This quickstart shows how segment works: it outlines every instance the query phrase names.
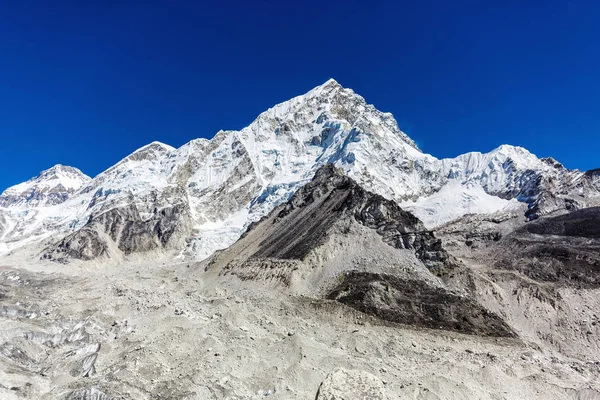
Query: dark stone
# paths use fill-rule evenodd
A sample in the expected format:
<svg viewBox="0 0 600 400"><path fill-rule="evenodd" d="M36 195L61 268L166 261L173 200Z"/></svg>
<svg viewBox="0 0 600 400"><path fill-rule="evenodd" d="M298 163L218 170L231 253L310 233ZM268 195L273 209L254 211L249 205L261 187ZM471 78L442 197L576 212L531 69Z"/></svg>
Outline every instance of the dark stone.
<svg viewBox="0 0 600 400"><path fill-rule="evenodd" d="M540 218L527 224L504 238L498 242L491 257L496 260L493 265L497 268L516 270L539 282L552 282L562 286L568 286L582 288L600 288L600 207L594 207L575 211L561 216Z"/></svg>
<svg viewBox="0 0 600 400"><path fill-rule="evenodd" d="M361 311L392 322L435 329L442 329L484 336L507 337L516 337L514 331L497 315L487 310L470 298L457 295L444 288L433 286L426 282L418 280L405 280L392 275L353 271L345 275L342 283L328 294L327 298L339 301Z"/></svg>

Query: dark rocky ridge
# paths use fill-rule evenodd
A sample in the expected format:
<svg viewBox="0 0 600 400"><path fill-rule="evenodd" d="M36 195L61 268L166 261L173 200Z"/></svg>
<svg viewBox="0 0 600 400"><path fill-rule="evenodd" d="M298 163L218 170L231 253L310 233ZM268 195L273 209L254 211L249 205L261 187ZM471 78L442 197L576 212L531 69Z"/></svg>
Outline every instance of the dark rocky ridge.
<svg viewBox="0 0 600 400"><path fill-rule="evenodd" d="M542 235L546 235L569 236L573 237L600 238L600 207L594 207L575 211L568 214L536 221L526 225L524 229L530 233Z"/></svg>
<svg viewBox="0 0 600 400"><path fill-rule="evenodd" d="M442 238L447 249L451 250L452 254L462 259L472 259L493 269L508 271L515 271L541 284L549 283L561 287L588 288L600 288L600 207L591 207L556 216L543 216L527 223L514 215L507 215L503 218L493 218L478 216L465 217L440 228L437 232Z"/></svg>
<svg viewBox="0 0 600 400"><path fill-rule="evenodd" d="M350 217L361 224L375 230L388 245L400 249L413 249L420 260L428 267L434 269L443 269L455 263L441 246L441 242L431 231L427 230L419 219L409 212L403 210L394 202L386 199L379 195L366 191L354 181L335 169L333 165L326 165L318 170L313 180L298 190L282 209L275 209L276 217L273 226L296 210L305 208L319 199L320 206L303 215L302 221L291 229L285 226L278 227L268 239L263 241L252 257L261 258L294 259L301 260L313 249L323 243L331 226L339 219ZM254 225L248 229L253 229Z"/></svg>
<svg viewBox="0 0 600 400"><path fill-rule="evenodd" d="M408 325L421 326L433 329L443 329L484 336L509 337L516 337L514 331L497 315L487 310L470 298L457 295L442 288L429 285L422 281L416 280L405 280L392 275L351 272L345 276L342 283L329 294L328 298L336 300L366 313L374 315L385 320Z"/></svg>
<svg viewBox="0 0 600 400"><path fill-rule="evenodd" d="M542 282L552 282L564 286L596 288L600 287L600 207L593 207L554 217L545 217L529 223L518 229L498 242L492 249L492 259L497 260L493 263L496 268L516 270L535 280Z"/></svg>
<svg viewBox="0 0 600 400"><path fill-rule="evenodd" d="M442 329L484 336L514 337L515 333L499 316L487 310L468 294L472 289L467 278L460 288L461 294L449 289L435 275L446 277L463 274L465 268L447 253L433 233L425 228L421 221L409 212L403 210L394 202L365 190L330 164L319 169L311 182L300 188L286 204L281 205L260 221L252 225L237 243L212 257L206 264L206 270L217 269L220 276L232 275L244 281L270 282L279 281L285 288L295 284L294 288L316 285L323 289L312 293L323 298L336 300L360 311L391 322L436 329ZM374 248L360 247L366 253L374 253L371 258L347 258L339 252L343 245L338 241L364 246L364 235L372 237ZM455 287L462 285L457 277ZM353 250L346 248L342 254Z"/></svg>

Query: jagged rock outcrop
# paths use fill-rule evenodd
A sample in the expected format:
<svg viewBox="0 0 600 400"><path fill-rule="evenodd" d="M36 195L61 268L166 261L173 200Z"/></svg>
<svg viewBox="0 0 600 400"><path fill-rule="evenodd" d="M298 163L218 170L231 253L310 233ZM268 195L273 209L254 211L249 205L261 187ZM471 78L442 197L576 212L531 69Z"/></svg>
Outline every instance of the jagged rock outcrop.
<svg viewBox="0 0 600 400"><path fill-rule="evenodd" d="M107 242L101 239L98 232L91 228L83 227L78 231L61 240L57 245L46 249L42 255L42 259L52 260L67 261L69 258L83 260L90 260L107 255L108 247Z"/></svg>

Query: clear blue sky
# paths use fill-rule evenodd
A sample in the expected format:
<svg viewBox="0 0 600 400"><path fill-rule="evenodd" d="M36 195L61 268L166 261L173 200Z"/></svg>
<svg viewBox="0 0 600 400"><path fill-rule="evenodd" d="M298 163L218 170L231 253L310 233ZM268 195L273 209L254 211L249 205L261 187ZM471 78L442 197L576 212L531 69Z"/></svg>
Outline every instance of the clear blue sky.
<svg viewBox="0 0 600 400"><path fill-rule="evenodd" d="M471 151L488 151L503 143L525 146L539 156L553 156L570 168L591 169L600 165L600 3L592 1L323 1L192 1L137 2L25 1L1 2L0 13L0 189L27 179L57 163L76 166L92 177L142 145L157 140L177 147L196 137L211 137L220 129L241 129L268 107L302 93L332 77L356 91L381 110L393 113L404 131L414 138L423 150L440 158Z"/></svg>

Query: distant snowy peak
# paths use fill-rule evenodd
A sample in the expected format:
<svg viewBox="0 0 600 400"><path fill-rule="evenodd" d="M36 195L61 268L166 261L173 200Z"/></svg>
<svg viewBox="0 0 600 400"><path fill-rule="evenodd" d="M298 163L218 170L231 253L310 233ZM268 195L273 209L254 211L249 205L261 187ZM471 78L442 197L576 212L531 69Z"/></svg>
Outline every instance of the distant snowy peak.
<svg viewBox="0 0 600 400"><path fill-rule="evenodd" d="M451 159L441 160L444 174L450 179L461 181L463 184L476 183L484 188L487 193L507 198L517 196L523 185L523 174L529 171L543 172L551 168L527 150L521 147L508 145L503 145L487 153L470 152Z"/></svg>
<svg viewBox="0 0 600 400"><path fill-rule="evenodd" d="M73 167L65 166L59 164L49 169L43 171L37 176L23 183L11 187L5 190L0 196L0 207L15 207L22 206L33 207L55 205L63 202L71 195L87 183L91 181L91 178L84 174L78 169Z"/></svg>
<svg viewBox="0 0 600 400"><path fill-rule="evenodd" d="M297 127L312 123L320 125L328 120L343 121L348 124L346 128L376 133L382 129L396 136L415 150L419 151L415 142L403 132L399 128L396 121L391 113L381 112L372 105L367 103L363 97L357 94L351 89L342 87L334 78L329 80L306 93L274 106L261 114L250 126L242 131L252 131L267 124L283 124L287 121L292 123ZM291 131L295 126L282 126L282 130L278 131L279 134L285 134Z"/></svg>
<svg viewBox="0 0 600 400"><path fill-rule="evenodd" d="M171 166L168 162L176 149L168 145L158 142L153 142L138 149L114 165L98 175L78 191L76 203L71 202L65 204L77 208L81 203L86 206L79 211L69 211L78 214L78 221L87 220L91 214L103 213L113 208L138 203L138 211L146 215L158 205L153 202L148 198L156 198L163 192L168 185L168 177ZM64 210L59 212L65 214Z"/></svg>
<svg viewBox="0 0 600 400"><path fill-rule="evenodd" d="M407 201L402 204L421 218L427 226L434 227L469 213L492 213L504 210L519 208L516 200L527 205L526 216L531 219L560 210L569 210L588 207L600 204L600 189L591 173L583 173L578 170L570 170L551 157L540 159L522 147L507 145L503 145L487 153L472 152L464 154L452 159L441 159L441 174L446 177L447 181L436 194L419 198L415 201Z"/></svg>

